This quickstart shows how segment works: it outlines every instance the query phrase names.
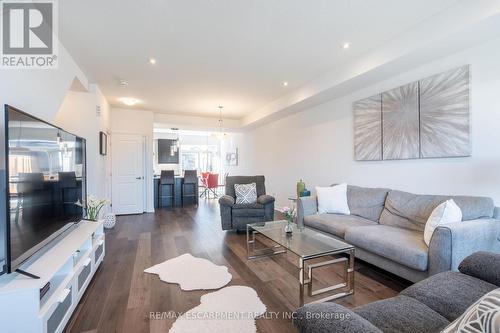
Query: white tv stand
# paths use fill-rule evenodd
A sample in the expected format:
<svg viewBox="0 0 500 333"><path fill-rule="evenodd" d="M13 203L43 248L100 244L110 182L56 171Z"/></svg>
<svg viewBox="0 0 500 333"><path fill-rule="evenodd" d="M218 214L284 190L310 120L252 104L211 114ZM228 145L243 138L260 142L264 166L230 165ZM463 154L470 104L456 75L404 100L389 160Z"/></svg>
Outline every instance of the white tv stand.
<svg viewBox="0 0 500 333"><path fill-rule="evenodd" d="M0 276L0 320L2 332L50 333L57 332L62 332L104 256L104 238L103 221L96 222L82 221L72 230L62 238L56 241L52 248L47 251L34 261L19 268L41 278L35 279L16 273ZM50 290L40 299L40 289L50 282Z"/></svg>

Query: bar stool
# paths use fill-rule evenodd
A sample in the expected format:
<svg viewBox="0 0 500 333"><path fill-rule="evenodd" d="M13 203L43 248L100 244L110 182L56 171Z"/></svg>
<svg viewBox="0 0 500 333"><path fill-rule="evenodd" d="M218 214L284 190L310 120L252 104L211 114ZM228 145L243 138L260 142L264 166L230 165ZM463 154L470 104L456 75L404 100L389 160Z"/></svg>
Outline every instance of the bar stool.
<svg viewBox="0 0 500 333"><path fill-rule="evenodd" d="M175 188L175 180L174 171L172 170L162 170L161 173L159 184L158 193L158 207L162 207L163 205L163 199L166 198L170 198L172 208L174 205L174 200L175 196L174 192ZM163 190L166 185L170 188L170 195L165 195L163 194Z"/></svg>
<svg viewBox="0 0 500 333"><path fill-rule="evenodd" d="M198 181L197 170L185 170L184 173L184 177L182 185L182 189L181 198L182 206L184 206L184 198L187 197L194 198L195 204L198 205ZM186 192L186 186L187 188L191 187L193 191L188 194Z"/></svg>

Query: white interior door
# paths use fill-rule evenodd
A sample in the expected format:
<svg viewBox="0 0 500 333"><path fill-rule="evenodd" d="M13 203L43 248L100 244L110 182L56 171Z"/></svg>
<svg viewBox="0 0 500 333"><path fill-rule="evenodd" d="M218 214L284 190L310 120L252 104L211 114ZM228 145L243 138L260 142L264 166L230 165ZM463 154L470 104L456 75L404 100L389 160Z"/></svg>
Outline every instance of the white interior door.
<svg viewBox="0 0 500 333"><path fill-rule="evenodd" d="M112 138L112 209L115 214L139 214L144 212L144 162L143 139L141 135L130 135L114 134Z"/></svg>

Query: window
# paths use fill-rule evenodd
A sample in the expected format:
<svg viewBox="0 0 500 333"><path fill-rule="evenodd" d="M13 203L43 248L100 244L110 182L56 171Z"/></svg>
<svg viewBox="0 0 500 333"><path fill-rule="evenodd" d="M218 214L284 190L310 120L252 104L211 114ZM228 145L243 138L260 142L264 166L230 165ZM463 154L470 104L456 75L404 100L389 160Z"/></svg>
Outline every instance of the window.
<svg viewBox="0 0 500 333"><path fill-rule="evenodd" d="M182 170L192 170L196 169L200 172L208 171L217 173L220 172L221 168L219 149L218 145L181 145L181 166Z"/></svg>

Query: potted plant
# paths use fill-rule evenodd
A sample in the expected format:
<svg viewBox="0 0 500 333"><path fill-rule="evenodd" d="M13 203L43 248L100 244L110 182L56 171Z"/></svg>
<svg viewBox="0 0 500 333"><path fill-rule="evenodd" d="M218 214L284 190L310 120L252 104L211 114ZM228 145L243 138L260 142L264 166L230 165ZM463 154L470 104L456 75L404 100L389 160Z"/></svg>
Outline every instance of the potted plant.
<svg viewBox="0 0 500 333"><path fill-rule="evenodd" d="M285 227L285 231L287 234L291 234L293 231L293 227L292 225L294 221L295 217L295 208L286 207L282 207L282 212L287 222L286 226Z"/></svg>
<svg viewBox="0 0 500 333"><path fill-rule="evenodd" d="M97 221L101 210L107 202L107 200L105 199L98 199L91 195L89 195L86 200L82 200L81 202L79 198L78 201L74 204L76 205L83 208L85 213L85 219L88 220L93 221Z"/></svg>

